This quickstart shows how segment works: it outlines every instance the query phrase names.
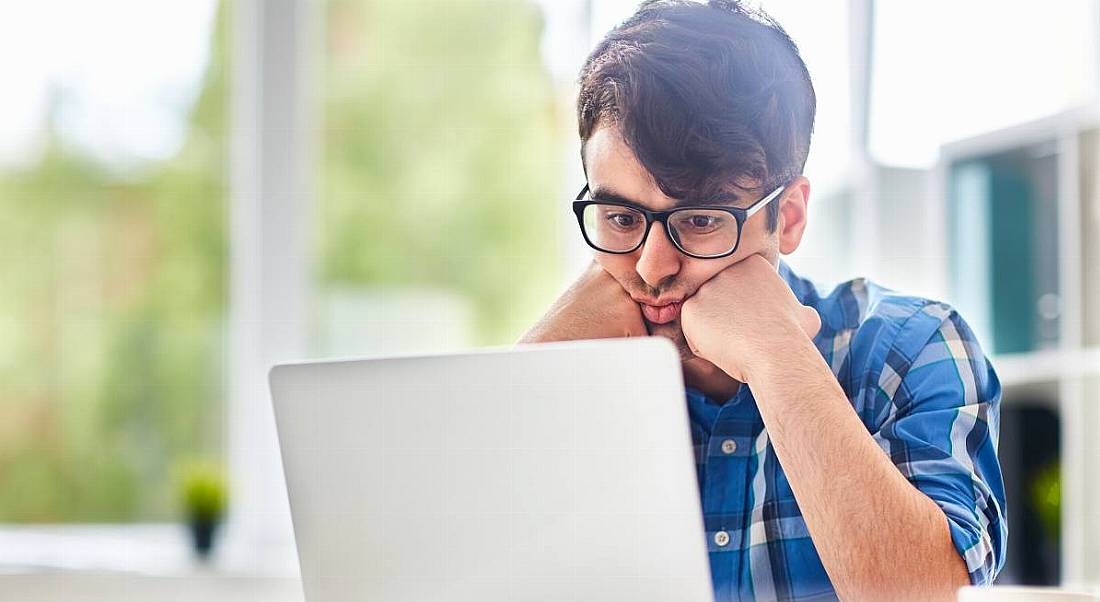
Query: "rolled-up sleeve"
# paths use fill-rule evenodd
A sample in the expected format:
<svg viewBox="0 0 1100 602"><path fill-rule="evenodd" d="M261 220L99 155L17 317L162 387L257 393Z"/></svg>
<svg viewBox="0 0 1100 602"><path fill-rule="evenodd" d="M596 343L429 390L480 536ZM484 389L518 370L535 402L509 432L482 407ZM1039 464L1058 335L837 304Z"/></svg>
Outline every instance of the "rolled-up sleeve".
<svg viewBox="0 0 1100 602"><path fill-rule="evenodd" d="M898 337L878 378L877 392L888 398L879 427L872 434L904 476L942 509L947 518L953 543L965 562L972 584L990 584L1004 565L1007 535L1007 525L1004 486L997 454L1001 386L995 372L963 318L951 307L937 303L921 312L926 325L922 334ZM927 325L932 317L939 318L938 327Z"/></svg>

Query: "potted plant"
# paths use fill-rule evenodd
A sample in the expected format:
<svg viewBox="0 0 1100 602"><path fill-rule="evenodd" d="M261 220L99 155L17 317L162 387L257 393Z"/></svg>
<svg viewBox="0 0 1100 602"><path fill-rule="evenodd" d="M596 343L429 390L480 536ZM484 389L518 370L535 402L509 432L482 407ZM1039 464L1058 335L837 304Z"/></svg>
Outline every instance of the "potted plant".
<svg viewBox="0 0 1100 602"><path fill-rule="evenodd" d="M218 528L224 517L227 505L228 489L224 472L219 464L207 461L191 461L183 465L180 472L180 484L183 504L195 552L200 559L205 561L209 558Z"/></svg>

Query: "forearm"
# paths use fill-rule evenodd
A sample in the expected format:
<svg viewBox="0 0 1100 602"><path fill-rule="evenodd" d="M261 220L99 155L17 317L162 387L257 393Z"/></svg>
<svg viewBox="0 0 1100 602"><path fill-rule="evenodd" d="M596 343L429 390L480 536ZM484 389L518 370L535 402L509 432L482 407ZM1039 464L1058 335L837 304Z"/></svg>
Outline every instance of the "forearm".
<svg viewBox="0 0 1100 602"><path fill-rule="evenodd" d="M788 478L816 548L840 598L848 600L954 600L957 588L969 582L964 562L953 546L945 515L934 502L908 482L867 431L824 359L806 336L794 336L770 357L782 360L761 362L748 373L748 380L780 462Z"/></svg>

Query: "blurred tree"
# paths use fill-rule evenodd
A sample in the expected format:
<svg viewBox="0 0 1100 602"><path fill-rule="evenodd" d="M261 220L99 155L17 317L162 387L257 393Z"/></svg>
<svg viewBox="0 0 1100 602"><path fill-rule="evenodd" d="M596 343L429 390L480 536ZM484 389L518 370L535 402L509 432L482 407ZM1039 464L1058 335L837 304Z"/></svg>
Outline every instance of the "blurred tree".
<svg viewBox="0 0 1100 602"><path fill-rule="evenodd" d="M532 2L508 0L419 0L410 3L387 0L330 0L328 6L319 227L321 285L441 286L468 296L476 309L478 342L494 344L514 340L558 283L558 220L562 148L553 83L540 58L541 12Z"/></svg>
<svg viewBox="0 0 1100 602"><path fill-rule="evenodd" d="M227 297L227 200L228 12L223 4L218 11L209 62L199 96L190 111L190 129L181 150L172 159L122 174L69 146L52 118L47 120L45 150L33 165L0 168L0 393L0 522L163 520L177 516L169 467L180 457L222 453ZM540 13L530 2L518 0L332 0L327 3L317 224L318 287L423 285L452 290L474 301L480 343L511 341L538 310L557 281L556 199L560 156L553 88L539 57Z"/></svg>
<svg viewBox="0 0 1100 602"><path fill-rule="evenodd" d="M224 21L220 12L202 89L190 112L190 130L180 151L170 160L121 173L67 144L52 114L47 120L45 150L37 163L0 173L0 275L7 293L0 307L0 322L7 325L0 340L0 415L4 430L0 452L0 521L31 522L162 519L172 515L174 498L166 469L177 456L197 451L220 453L222 437L223 359L223 324L226 305L226 45Z"/></svg>

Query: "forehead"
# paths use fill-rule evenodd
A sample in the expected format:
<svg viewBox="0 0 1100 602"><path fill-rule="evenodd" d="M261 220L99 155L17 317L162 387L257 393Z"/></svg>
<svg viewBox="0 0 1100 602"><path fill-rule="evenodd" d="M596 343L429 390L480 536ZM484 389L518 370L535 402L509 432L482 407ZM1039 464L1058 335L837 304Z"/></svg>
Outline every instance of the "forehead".
<svg viewBox="0 0 1100 602"><path fill-rule="evenodd" d="M739 205L749 201L749 196L736 186L731 185L716 198L675 199L665 195L652 176L639 161L623 139L619 130L613 126L602 126L595 130L584 145L583 156L587 179L593 199L606 192L610 196L627 199L651 209L660 210L680 205L698 203Z"/></svg>
<svg viewBox="0 0 1100 602"><path fill-rule="evenodd" d="M633 152L626 144L617 128L609 126L597 128L584 145L584 156L587 179L591 187L612 187L623 193L630 191L636 193L646 188L663 196L652 177L638 161Z"/></svg>

